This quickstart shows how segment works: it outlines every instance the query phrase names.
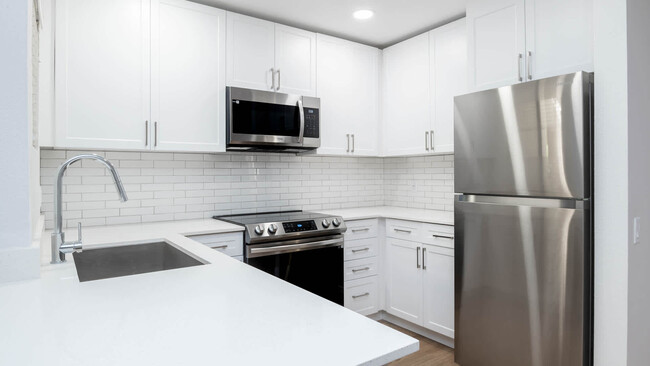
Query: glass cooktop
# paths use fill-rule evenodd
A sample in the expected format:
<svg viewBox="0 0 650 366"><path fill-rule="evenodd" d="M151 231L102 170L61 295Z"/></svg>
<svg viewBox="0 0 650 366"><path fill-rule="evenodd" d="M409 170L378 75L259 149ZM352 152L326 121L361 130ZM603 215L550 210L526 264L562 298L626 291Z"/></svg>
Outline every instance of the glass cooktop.
<svg viewBox="0 0 650 366"><path fill-rule="evenodd" d="M246 225L268 223L272 222L276 223L298 221L313 220L327 216L320 213L310 212L295 210L297 211L272 212L248 214L243 214L219 216L215 216L212 218L240 225Z"/></svg>

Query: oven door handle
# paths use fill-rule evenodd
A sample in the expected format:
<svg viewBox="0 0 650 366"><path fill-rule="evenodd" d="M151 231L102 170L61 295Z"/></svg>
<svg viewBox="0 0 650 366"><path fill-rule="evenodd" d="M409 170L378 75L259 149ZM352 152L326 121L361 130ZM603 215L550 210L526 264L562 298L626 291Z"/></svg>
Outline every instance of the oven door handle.
<svg viewBox="0 0 650 366"><path fill-rule="evenodd" d="M336 239L331 239L298 244L281 245L275 246L258 248L254 247L250 248L250 253L247 257L251 258L296 252L301 251L320 249L331 247L338 247L342 246L344 242L344 238L334 238Z"/></svg>
<svg viewBox="0 0 650 366"><path fill-rule="evenodd" d="M304 142L305 117L303 104L302 97L300 97L297 102L298 108L299 109L300 123L299 143L302 145Z"/></svg>

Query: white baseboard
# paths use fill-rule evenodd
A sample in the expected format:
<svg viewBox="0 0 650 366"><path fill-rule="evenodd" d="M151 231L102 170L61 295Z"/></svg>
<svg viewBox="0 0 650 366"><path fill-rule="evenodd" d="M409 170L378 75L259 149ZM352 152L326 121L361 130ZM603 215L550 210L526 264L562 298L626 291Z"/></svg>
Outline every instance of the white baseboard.
<svg viewBox="0 0 650 366"><path fill-rule="evenodd" d="M390 314L384 311L381 311L374 314L368 315L368 318L378 321L380 320L384 320L398 326L403 328L439 343L451 348L454 348L454 340L446 336L430 330L397 317Z"/></svg>

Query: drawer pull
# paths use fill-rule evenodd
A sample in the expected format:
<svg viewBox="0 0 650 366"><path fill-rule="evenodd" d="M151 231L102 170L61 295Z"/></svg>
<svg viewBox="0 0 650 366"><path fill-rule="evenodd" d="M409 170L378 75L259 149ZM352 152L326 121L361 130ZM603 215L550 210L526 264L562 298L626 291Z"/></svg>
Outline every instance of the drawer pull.
<svg viewBox="0 0 650 366"><path fill-rule="evenodd" d="M370 270L370 267L363 267L365 268L357 269L352 269L353 274L354 273L364 271Z"/></svg>
<svg viewBox="0 0 650 366"><path fill-rule="evenodd" d="M367 248L359 249L351 249L352 253L356 253L360 252L369 251L370 248L366 247Z"/></svg>
<svg viewBox="0 0 650 366"><path fill-rule="evenodd" d="M359 232L369 231L371 229L369 228L362 228L358 229L354 229L350 230L354 233Z"/></svg>
<svg viewBox="0 0 650 366"><path fill-rule="evenodd" d="M397 232L407 233L409 234L413 232L410 230L406 230L402 229L394 228L394 231Z"/></svg>
<svg viewBox="0 0 650 366"><path fill-rule="evenodd" d="M454 239L454 236L444 235L439 235L433 234L432 237L437 238L443 238L450 239Z"/></svg>
<svg viewBox="0 0 650 366"><path fill-rule="evenodd" d="M217 250L218 249L225 249L229 246L227 245L220 245L222 246L216 246L210 248Z"/></svg>
<svg viewBox="0 0 650 366"><path fill-rule="evenodd" d="M370 294L371 293L367 292L359 295L352 295L352 298L355 299L362 297L369 296Z"/></svg>

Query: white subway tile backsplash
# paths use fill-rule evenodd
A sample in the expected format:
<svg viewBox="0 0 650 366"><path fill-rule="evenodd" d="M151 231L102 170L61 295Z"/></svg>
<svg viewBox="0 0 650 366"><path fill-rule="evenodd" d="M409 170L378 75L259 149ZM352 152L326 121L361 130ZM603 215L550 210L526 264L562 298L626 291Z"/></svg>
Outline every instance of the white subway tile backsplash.
<svg viewBox="0 0 650 366"><path fill-rule="evenodd" d="M64 179L63 193L64 225L73 226L79 221L88 226L160 221L210 217L214 215L295 209L318 210L383 205L444 210L453 210L453 155L393 158L326 157L306 155L300 156L280 154L240 153L213 154L106 151L94 153L107 157L117 168L129 197L126 203L119 202L110 174L102 167L91 161L70 167ZM53 190L54 175L58 167L65 159L87 151L42 150L41 158L42 209L46 217L46 227L52 228Z"/></svg>

